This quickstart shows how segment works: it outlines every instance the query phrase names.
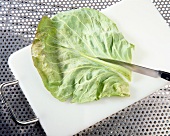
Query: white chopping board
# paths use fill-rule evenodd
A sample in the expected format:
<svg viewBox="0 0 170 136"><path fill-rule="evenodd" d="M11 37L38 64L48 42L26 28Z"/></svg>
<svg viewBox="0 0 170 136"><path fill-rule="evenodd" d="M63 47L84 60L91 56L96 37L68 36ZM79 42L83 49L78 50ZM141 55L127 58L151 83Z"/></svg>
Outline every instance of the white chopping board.
<svg viewBox="0 0 170 136"><path fill-rule="evenodd" d="M63 136L72 135L84 129L109 116L128 106L141 99L151 94L155 91L167 84L167 81L160 79L156 79L149 77L133 73L133 79L131 83L131 97L119 97L105 98L101 100L94 102L83 104L73 104L66 102L61 102L54 98L45 88L38 73L33 64L31 57L31 45L16 52L10 56L9 61L9 65L16 79L18 80L21 87L30 104L38 118L47 135L50 136ZM170 56L170 29L152 3L148 0L124 0L102 11L106 15L115 22L118 26L119 30L123 33L127 40L135 45L135 49L134 53L133 62L134 63L152 68L161 70L170 71L170 64L169 60Z"/></svg>

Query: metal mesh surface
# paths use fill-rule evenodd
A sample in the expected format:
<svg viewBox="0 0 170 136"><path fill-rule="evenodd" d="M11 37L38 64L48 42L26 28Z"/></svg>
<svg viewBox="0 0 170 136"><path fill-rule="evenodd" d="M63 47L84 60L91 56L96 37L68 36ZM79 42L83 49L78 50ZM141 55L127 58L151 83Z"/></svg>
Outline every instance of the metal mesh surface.
<svg viewBox="0 0 170 136"><path fill-rule="evenodd" d="M86 135L89 136L94 135L99 136L97 135L118 136L145 136L143 135L150 136L170 136L170 88L165 88L167 89L162 89L158 91L146 98L136 103L105 119L99 122L85 130L82 131L75 136L82 136Z"/></svg>
<svg viewBox="0 0 170 136"><path fill-rule="evenodd" d="M44 14L50 17L55 14L61 11L69 10L73 8L84 7L89 7L100 10L107 7L120 0L78 0L71 1L73 0L51 0L50 2L46 0L41 1L39 0L28 1L14 0L0 0L0 84L8 81L15 80L11 72L7 63L8 58L10 54L28 45L32 42L38 22ZM148 135L170 136L170 86L165 86L167 87L158 91L146 98L126 108L115 114L80 132L75 135L107 135L124 136ZM39 123L31 124L33 125L22 126L15 124L11 119L8 112L1 99L0 100L0 136L23 135L46 135ZM32 110L18 85L6 88L5 95L11 106L21 120L29 119L35 116ZM153 0L153 2L162 15L165 19L170 26L170 0Z"/></svg>

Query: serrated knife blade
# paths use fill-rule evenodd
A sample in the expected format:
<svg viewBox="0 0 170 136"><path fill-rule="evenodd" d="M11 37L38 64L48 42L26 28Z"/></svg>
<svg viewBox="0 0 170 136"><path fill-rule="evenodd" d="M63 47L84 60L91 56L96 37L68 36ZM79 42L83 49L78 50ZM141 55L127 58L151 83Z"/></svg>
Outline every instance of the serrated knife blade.
<svg viewBox="0 0 170 136"><path fill-rule="evenodd" d="M160 78L159 77L164 79L170 81L170 73L164 71L158 70L156 70L152 69L137 65L121 61L111 59L103 58L98 57L98 59L99 59L106 62L119 65L124 67L134 72L138 73L152 77L156 78Z"/></svg>

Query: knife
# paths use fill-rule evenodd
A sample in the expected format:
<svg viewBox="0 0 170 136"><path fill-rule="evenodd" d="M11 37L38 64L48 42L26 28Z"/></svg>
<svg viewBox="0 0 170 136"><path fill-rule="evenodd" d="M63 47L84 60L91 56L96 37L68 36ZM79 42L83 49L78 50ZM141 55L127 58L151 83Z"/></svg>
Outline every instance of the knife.
<svg viewBox="0 0 170 136"><path fill-rule="evenodd" d="M114 60L110 59L102 58L98 57L98 59L101 59L99 60L105 61L110 63L119 65L124 67L134 72L138 73L152 77L157 78L162 78L166 80L170 81L170 73L164 71L158 70L156 70L148 68L141 66L140 66L133 64L121 61Z"/></svg>

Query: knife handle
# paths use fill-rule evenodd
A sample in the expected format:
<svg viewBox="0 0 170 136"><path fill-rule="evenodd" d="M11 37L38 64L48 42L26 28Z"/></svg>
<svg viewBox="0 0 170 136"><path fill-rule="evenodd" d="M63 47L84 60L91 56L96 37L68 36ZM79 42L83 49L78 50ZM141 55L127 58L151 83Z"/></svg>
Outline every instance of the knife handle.
<svg viewBox="0 0 170 136"><path fill-rule="evenodd" d="M159 71L159 73L160 77L166 80L170 81L170 73L163 71Z"/></svg>

